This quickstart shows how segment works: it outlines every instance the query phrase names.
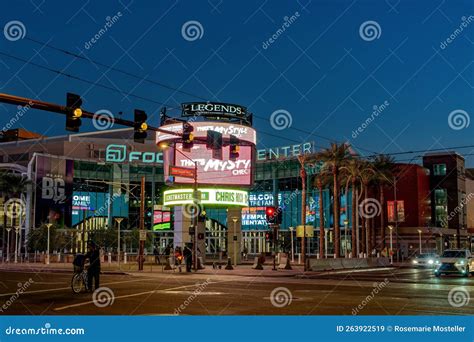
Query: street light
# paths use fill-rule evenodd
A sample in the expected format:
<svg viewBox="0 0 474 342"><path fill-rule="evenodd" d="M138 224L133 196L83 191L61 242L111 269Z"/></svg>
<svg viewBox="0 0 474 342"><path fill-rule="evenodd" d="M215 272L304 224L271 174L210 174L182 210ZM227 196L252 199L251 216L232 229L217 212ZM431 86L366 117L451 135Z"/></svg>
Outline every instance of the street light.
<svg viewBox="0 0 474 342"><path fill-rule="evenodd" d="M13 229L10 227L8 227L6 228L7 232L7 256L6 261L9 262L10 262L10 231Z"/></svg>
<svg viewBox="0 0 474 342"><path fill-rule="evenodd" d="M238 221L238 217L234 217L236 216L232 217L232 220L234 224L233 229L234 227L233 234L233 243L234 261L234 267L236 267L237 263L237 252L236 245L237 241L236 228L236 222Z"/></svg>
<svg viewBox="0 0 474 342"><path fill-rule="evenodd" d="M52 223L48 223L46 224L45 224L47 228L47 257L46 264L50 265L50 229L52 225Z"/></svg>
<svg viewBox="0 0 474 342"><path fill-rule="evenodd" d="M122 217L116 217L115 220L118 224L117 242L117 258L118 266L120 266L120 226L123 219Z"/></svg>
<svg viewBox="0 0 474 342"><path fill-rule="evenodd" d="M18 237L20 229L20 226L16 226L15 229L15 252L14 263L18 263Z"/></svg>
<svg viewBox="0 0 474 342"><path fill-rule="evenodd" d="M291 249L291 258L293 264L294 262L294 250L293 233L294 227L289 227L290 233Z"/></svg>
<svg viewBox="0 0 474 342"><path fill-rule="evenodd" d="M423 253L422 252L422 237L421 239L422 230L420 229L418 229L419 237L419 254Z"/></svg>
<svg viewBox="0 0 474 342"><path fill-rule="evenodd" d="M345 248L344 247L345 253L345 257L347 257L347 233L349 220L345 219L343 222L345 226L344 236L344 240Z"/></svg>
<svg viewBox="0 0 474 342"><path fill-rule="evenodd" d="M393 266L393 237L392 239L393 226L389 225L388 227L390 231L390 252L389 250L390 258L390 262Z"/></svg>

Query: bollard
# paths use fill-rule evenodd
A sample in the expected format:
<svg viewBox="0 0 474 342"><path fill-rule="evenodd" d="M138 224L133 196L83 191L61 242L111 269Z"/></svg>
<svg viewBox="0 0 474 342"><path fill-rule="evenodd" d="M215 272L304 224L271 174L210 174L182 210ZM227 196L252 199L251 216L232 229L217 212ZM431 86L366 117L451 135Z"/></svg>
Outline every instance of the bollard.
<svg viewBox="0 0 474 342"><path fill-rule="evenodd" d="M227 270L232 270L234 269L232 265L231 259L229 256L226 267L224 268Z"/></svg>
<svg viewBox="0 0 474 342"><path fill-rule="evenodd" d="M111 256L111 252L109 252L108 255L108 262L110 266L112 260Z"/></svg>
<svg viewBox="0 0 474 342"><path fill-rule="evenodd" d="M127 264L127 254L125 251L124 256L124 264Z"/></svg>
<svg viewBox="0 0 474 342"><path fill-rule="evenodd" d="M298 256L298 264L301 264L301 253L299 253Z"/></svg>
<svg viewBox="0 0 474 342"><path fill-rule="evenodd" d="M290 258L287 258L286 264L284 268L284 269L288 270L292 270L292 268L290 262Z"/></svg>

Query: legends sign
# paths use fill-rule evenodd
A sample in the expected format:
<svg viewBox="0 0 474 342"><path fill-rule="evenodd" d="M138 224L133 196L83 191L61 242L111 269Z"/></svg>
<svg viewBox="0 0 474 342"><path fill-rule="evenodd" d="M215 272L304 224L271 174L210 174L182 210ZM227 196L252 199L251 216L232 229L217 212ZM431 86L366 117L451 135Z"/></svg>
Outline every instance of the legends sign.
<svg viewBox="0 0 474 342"><path fill-rule="evenodd" d="M247 114L247 108L239 105L223 103L197 102L191 103L182 103L182 116L200 116L226 118L226 117L235 118L244 118Z"/></svg>

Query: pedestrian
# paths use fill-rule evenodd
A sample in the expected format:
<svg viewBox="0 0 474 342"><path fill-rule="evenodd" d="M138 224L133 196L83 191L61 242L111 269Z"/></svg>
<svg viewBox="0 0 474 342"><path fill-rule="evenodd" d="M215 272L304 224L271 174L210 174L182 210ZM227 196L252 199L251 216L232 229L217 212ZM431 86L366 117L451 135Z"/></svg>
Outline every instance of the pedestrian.
<svg viewBox="0 0 474 342"><path fill-rule="evenodd" d="M192 264L192 251L189 245L187 243L184 248L183 255L185 262L186 268L186 272L191 272Z"/></svg>
<svg viewBox="0 0 474 342"><path fill-rule="evenodd" d="M247 246L244 246L243 251L243 256L244 260L248 261L246 260L248 260L247 255L248 257L248 250Z"/></svg>
<svg viewBox="0 0 474 342"><path fill-rule="evenodd" d="M153 252L155 259L155 264L161 264L159 253L158 247L154 246Z"/></svg>
<svg viewBox="0 0 474 342"><path fill-rule="evenodd" d="M99 278L101 266L100 263L100 256L99 249L93 241L88 242L88 252L85 256L84 260L89 259L89 266L87 270L88 280L88 290L92 293L92 285L94 279L94 284L96 291L100 286L100 280Z"/></svg>
<svg viewBox="0 0 474 342"><path fill-rule="evenodd" d="M175 248L175 268L176 266L179 270L180 273L181 271L181 266L183 259L183 255L180 247L179 246Z"/></svg>

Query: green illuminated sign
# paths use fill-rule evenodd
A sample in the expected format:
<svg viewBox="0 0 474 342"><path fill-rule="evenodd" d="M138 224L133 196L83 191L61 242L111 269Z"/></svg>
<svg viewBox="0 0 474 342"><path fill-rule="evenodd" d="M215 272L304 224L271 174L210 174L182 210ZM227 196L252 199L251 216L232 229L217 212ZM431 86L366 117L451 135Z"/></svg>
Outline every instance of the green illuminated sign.
<svg viewBox="0 0 474 342"><path fill-rule="evenodd" d="M222 205L248 206L248 192L246 191L229 189L199 189L201 204ZM176 189L164 191L163 205L168 206L191 204L193 203L193 189Z"/></svg>

